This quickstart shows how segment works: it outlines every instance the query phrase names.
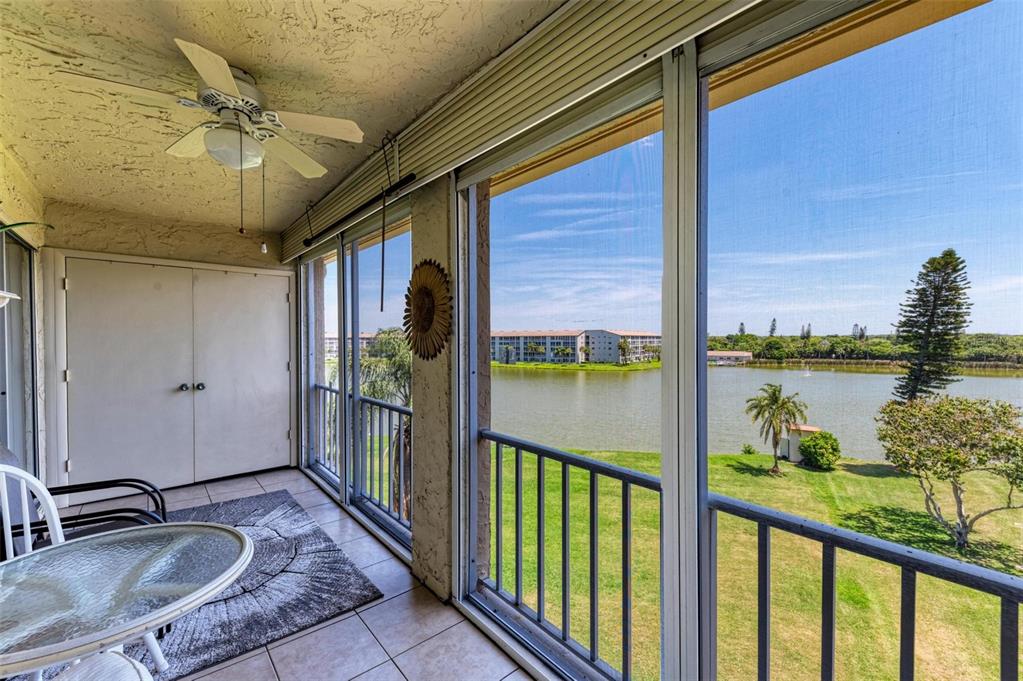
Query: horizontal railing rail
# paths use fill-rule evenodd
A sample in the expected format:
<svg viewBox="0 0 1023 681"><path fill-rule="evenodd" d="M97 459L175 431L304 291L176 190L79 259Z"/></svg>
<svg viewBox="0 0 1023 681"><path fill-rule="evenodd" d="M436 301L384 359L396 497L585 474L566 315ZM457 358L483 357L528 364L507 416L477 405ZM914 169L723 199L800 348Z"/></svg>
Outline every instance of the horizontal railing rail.
<svg viewBox="0 0 1023 681"><path fill-rule="evenodd" d="M916 607L916 575L924 574L1001 598L1000 659L1000 680L1018 681L1019 653L1019 604L1023 599L1023 579L1015 576L789 514L743 501L711 493L707 496L710 512L710 546L715 552L717 544L717 513L725 513L757 523L758 549L757 664L759 681L770 679L771 531L777 530L819 542L822 546L821 675L822 681L832 681L835 677L835 655L836 551L841 550L889 563L901 569L899 681L914 680ZM715 569L716 559L713 555L709 563Z"/></svg>
<svg viewBox="0 0 1023 681"><path fill-rule="evenodd" d="M661 481L656 477L570 452L549 447L487 429L478 432L481 440L492 443L494 460L495 497L491 502L496 520L493 530L493 576L478 580L480 588L514 611L518 617L498 617L521 640L532 643L543 637L574 654L574 664L581 663L604 678L628 680L633 675L632 577L633 562L632 547L632 491L636 487L661 494ZM601 573L598 556L600 504L599 482L601 478L620 483L621 547L620 581L621 585L621 662L617 669L603 659L600 648L601 633L599 616ZM571 498L570 478L573 468L588 473L588 506L585 511L589 528L588 557L588 641L577 641L571 634L572 619L570 534ZM561 616L552 622L547 615L545 554L547 550L545 464L547 460L560 463L561 472L560 601ZM536 609L527 605L524 598L523 537L524 504L523 460L525 454L536 458L536 496L528 502L536 504ZM506 449L510 449L514 458L514 584L506 584L504 578L505 555L504 528L504 458ZM524 621L529 628L527 633L516 619ZM485 600L481 604L493 610L492 605Z"/></svg>

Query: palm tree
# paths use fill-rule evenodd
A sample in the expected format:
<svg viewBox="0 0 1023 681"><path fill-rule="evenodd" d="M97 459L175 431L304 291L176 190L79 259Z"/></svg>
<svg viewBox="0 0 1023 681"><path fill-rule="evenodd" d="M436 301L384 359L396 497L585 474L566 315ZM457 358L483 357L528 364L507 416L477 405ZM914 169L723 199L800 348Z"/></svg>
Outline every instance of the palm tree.
<svg viewBox="0 0 1023 681"><path fill-rule="evenodd" d="M630 352L631 350L631 346L628 340L623 338L618 341L617 347L619 352L620 364L628 364Z"/></svg>
<svg viewBox="0 0 1023 681"><path fill-rule="evenodd" d="M780 474L778 451L783 431L798 422L806 420L807 404L798 399L798 393L786 396L782 395L782 385L768 383L761 387L758 395L747 400L745 412L750 415L754 423L760 422L760 434L766 444L770 440L773 450L774 462L770 472L774 474Z"/></svg>

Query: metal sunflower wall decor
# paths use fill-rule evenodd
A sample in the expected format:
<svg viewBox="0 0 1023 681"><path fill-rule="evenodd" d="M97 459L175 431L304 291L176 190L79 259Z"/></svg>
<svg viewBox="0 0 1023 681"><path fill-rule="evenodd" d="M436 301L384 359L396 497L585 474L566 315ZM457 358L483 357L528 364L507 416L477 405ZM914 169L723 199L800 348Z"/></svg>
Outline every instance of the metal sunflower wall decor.
<svg viewBox="0 0 1023 681"><path fill-rule="evenodd" d="M405 297L405 309L403 323L404 332L412 351L419 357L425 360L431 360L442 352L451 331L452 311L452 300L449 277L444 268L435 260L424 260L414 267Z"/></svg>

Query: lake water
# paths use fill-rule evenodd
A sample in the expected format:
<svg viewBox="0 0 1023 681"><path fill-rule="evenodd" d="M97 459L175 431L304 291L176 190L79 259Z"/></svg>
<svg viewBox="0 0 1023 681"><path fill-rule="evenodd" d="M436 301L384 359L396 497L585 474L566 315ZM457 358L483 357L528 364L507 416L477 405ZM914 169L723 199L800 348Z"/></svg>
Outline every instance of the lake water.
<svg viewBox="0 0 1023 681"><path fill-rule="evenodd" d="M600 450L660 451L660 370L618 372L529 370L502 367L492 370L492 429L558 448ZM876 439L874 418L880 406L891 397L895 375L816 370L729 367L708 367L708 420L710 433L709 452L716 453L738 452L744 443L753 443L760 451L770 452L769 446L763 444L748 416L744 414L745 400L766 383L781 383L786 394L797 392L808 405L808 422L836 434L844 455L875 460L883 459L882 449ZM1005 400L1023 408L1023 378L966 376L946 390L949 394Z"/></svg>

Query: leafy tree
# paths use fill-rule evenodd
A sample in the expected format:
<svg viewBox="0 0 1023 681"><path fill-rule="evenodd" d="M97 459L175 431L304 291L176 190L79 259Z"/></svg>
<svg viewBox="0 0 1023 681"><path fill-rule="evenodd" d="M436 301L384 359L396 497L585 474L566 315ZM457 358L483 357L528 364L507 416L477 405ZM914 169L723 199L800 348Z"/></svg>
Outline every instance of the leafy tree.
<svg viewBox="0 0 1023 681"><path fill-rule="evenodd" d="M525 345L526 352L533 355L542 354L546 355L546 349L544 345L535 342L531 342Z"/></svg>
<svg viewBox="0 0 1023 681"><path fill-rule="evenodd" d="M858 340L863 341L866 339L867 335L867 327L865 326L861 326L859 330L859 333Z"/></svg>
<svg viewBox="0 0 1023 681"><path fill-rule="evenodd" d="M589 361L590 355L592 351L590 347L583 345L580 350L583 358L587 361Z"/></svg>
<svg viewBox="0 0 1023 681"><path fill-rule="evenodd" d="M631 348L629 341L623 338L618 341L617 347L619 354L621 364L628 364Z"/></svg>
<svg viewBox="0 0 1023 681"><path fill-rule="evenodd" d="M760 351L759 355L765 359L781 361L787 358L787 354L785 344L782 339L775 337L770 337L764 343Z"/></svg>
<svg viewBox="0 0 1023 681"><path fill-rule="evenodd" d="M738 333L741 337L741 335L745 335L746 333L744 322L740 322L738 330Z"/></svg>
<svg viewBox="0 0 1023 681"><path fill-rule="evenodd" d="M825 431L819 431L800 441L799 452L804 464L810 467L825 471L834 469L836 463L840 457L840 448L838 440L832 433Z"/></svg>
<svg viewBox="0 0 1023 681"><path fill-rule="evenodd" d="M644 353L648 354L655 360L659 360L661 357L661 346L659 345L648 344L643 346Z"/></svg>
<svg viewBox="0 0 1023 681"><path fill-rule="evenodd" d="M773 337L776 333L777 329L777 323L776 318L772 318L769 329L769 336Z"/></svg>
<svg viewBox="0 0 1023 681"><path fill-rule="evenodd" d="M1023 484L1023 410L1007 402L944 396L927 396L905 402L891 400L880 409L877 434L885 452L885 458L901 471L915 476L923 493L925 509L948 533L960 551L967 548L970 535L979 519L999 511L1023 508L1023 504L1013 499L1014 491ZM1004 479L1008 484L1005 503L970 514L966 508L966 487L968 473L985 472ZM954 503L954 517L948 517L942 508L935 484L948 484Z"/></svg>
<svg viewBox="0 0 1023 681"><path fill-rule="evenodd" d="M411 406L412 354L401 328L394 327L378 330L372 353L363 358L360 366L361 384L360 391L366 396L407 406Z"/></svg>
<svg viewBox="0 0 1023 681"><path fill-rule="evenodd" d="M752 444L747 443L742 446L740 453L743 455L755 455L758 453Z"/></svg>
<svg viewBox="0 0 1023 681"><path fill-rule="evenodd" d="M914 287L906 292L907 298L900 306L900 319L896 327L897 340L911 347L912 352L907 373L898 378L894 394L899 399L908 401L923 395L929 395L955 381L959 365L956 355L962 350L962 335L968 323L971 304L968 299L969 282L967 278L965 261L952 249L947 249L939 256L930 258L924 264L916 279Z"/></svg>
<svg viewBox="0 0 1023 681"><path fill-rule="evenodd" d="M766 443L770 441L773 450L774 462L770 472L774 474L780 474L778 452L783 432L791 426L806 419L807 404L798 398L798 393L786 396L782 394L782 385L768 383L761 387L757 396L747 399L745 413L751 416L754 423L760 422L760 434Z"/></svg>

